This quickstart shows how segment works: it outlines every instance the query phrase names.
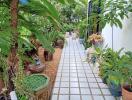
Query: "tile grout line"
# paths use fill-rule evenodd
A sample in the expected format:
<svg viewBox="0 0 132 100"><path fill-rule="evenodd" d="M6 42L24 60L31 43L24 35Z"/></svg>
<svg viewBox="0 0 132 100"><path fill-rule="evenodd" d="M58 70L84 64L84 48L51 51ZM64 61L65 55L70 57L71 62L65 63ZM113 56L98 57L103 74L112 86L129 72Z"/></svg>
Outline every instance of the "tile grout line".
<svg viewBox="0 0 132 100"><path fill-rule="evenodd" d="M109 89L106 87L102 87L100 83L103 83L97 78L101 78L97 76L97 74L96 69L94 72L92 65L90 65L87 61L85 65L85 63L82 59L86 57L84 46L83 45L79 43L78 39L74 40L70 37L71 38L67 38L68 44L64 46L63 51L61 57L61 63L59 63L59 65L61 64L61 66L58 67L59 72L57 71L58 76L57 74L56 76L57 80L55 80L55 84L57 82L59 86L53 88L53 89L57 89L57 95L56 92L52 91L52 95L51 98L53 95L57 96L57 100L64 100L59 98L61 97L60 96L64 98L65 100L65 97L69 99L70 100L72 95L74 96L80 96L76 98L78 99L76 100L83 100L83 96L91 96L89 97L93 99L91 100L95 100L94 96L100 96L103 100L107 100L105 98L105 96L113 96L109 94L104 94L103 88L104 89ZM88 90L89 88L88 94L82 93L81 92L82 90L80 89L84 89L85 91L85 87L87 87ZM98 89L101 93L94 94L92 93L92 89ZM79 89L79 94L75 92L73 92L73 94L71 94L72 92L72 88ZM69 90L65 93L66 92L63 92L65 89L61 92L61 88L67 88ZM81 87L81 84L79 83L86 83L88 86ZM64 79L62 81L62 77L67 78L65 77L69 78L68 80ZM89 78L97 80L95 82L90 80L89 79ZM77 86L72 86L72 82L73 83L77 84ZM62 84L63 82L66 83L66 87ZM80 70L85 73L82 75L81 76L81 71ZM78 79L73 81L71 80L75 78L77 78ZM92 86L91 83L95 83L95 86ZM71 74L73 73L75 73L75 75L73 74L71 78ZM68 87L67 85L68 82ZM72 59L73 57L73 61ZM80 80L81 78L81 82ZM68 92L68 94L66 93ZM80 97L80 99L78 98ZM52 97L51 99L53 99ZM89 75L91 76L88 76Z"/></svg>
<svg viewBox="0 0 132 100"><path fill-rule="evenodd" d="M70 100L70 42L69 44L69 100Z"/></svg>
<svg viewBox="0 0 132 100"><path fill-rule="evenodd" d="M102 91L100 86L98 82L92 69L91 67L91 69L93 74L96 81L98 85L102 95L104 100L105 100L105 98ZM92 67L89 63L88 61L89 66Z"/></svg>
<svg viewBox="0 0 132 100"><path fill-rule="evenodd" d="M77 65L76 63L76 68L78 81L78 85L80 94L80 99L82 100L81 91L79 79L78 74ZM75 44L77 44L75 40L74 50L75 62L78 62L76 60L75 47L76 46L77 48L77 45Z"/></svg>
<svg viewBox="0 0 132 100"><path fill-rule="evenodd" d="M91 89L89 83L88 79L86 78L88 84L88 87L90 91L90 94L92 98L92 100L94 100ZM86 77L87 77L85 70L84 71ZM83 66L82 62L82 58L81 61L82 66ZM79 54L81 58L80 51L79 53ZM77 45L77 47L78 47L78 46ZM84 69L84 68L83 67L83 69Z"/></svg>
<svg viewBox="0 0 132 100"><path fill-rule="evenodd" d="M106 99L104 98L103 92L102 92L101 87L100 87L94 73L90 65L88 62L89 66L90 66L90 69L91 70L93 75L93 74L96 81L95 83L97 83L98 86L98 85L101 92L101 96L103 96L103 98L104 100ZM90 83L87 78L88 84ZM91 95L93 97L92 92L91 92ZM91 91L91 87L90 87L90 91ZM93 99L94 100L94 98ZM86 76L87 77L87 76ZM90 86L90 85L89 85Z"/></svg>
<svg viewBox="0 0 132 100"><path fill-rule="evenodd" d="M62 54L63 58L62 62L63 60L62 65L61 74L60 78L61 77L59 84L59 87L57 100L59 100L60 94L61 82L62 82L61 78L62 80L62 72L64 64L65 54L66 48L63 48L64 52L64 54ZM59 65L59 67L60 67L60 66Z"/></svg>

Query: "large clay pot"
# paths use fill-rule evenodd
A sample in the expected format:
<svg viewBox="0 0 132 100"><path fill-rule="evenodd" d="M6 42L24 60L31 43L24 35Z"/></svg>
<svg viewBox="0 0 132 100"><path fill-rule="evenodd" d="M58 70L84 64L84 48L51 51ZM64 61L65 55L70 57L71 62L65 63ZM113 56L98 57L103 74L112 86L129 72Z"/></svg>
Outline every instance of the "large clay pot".
<svg viewBox="0 0 132 100"><path fill-rule="evenodd" d="M37 53L41 63L45 64L44 52L44 48L43 47L39 47L38 49L38 53Z"/></svg>
<svg viewBox="0 0 132 100"><path fill-rule="evenodd" d="M62 49L64 46L64 40L60 39L59 38L56 42L56 46Z"/></svg>
<svg viewBox="0 0 132 100"><path fill-rule="evenodd" d="M128 91L130 86L131 85L127 85L122 87L122 92L123 100L132 100L132 92Z"/></svg>
<svg viewBox="0 0 132 100"><path fill-rule="evenodd" d="M48 51L47 52L45 49L44 54L45 61L49 61L53 60L53 54Z"/></svg>
<svg viewBox="0 0 132 100"><path fill-rule="evenodd" d="M4 83L2 75L2 72L0 72L0 93L2 90L3 87L4 89Z"/></svg>
<svg viewBox="0 0 132 100"><path fill-rule="evenodd" d="M4 89L4 84L3 79L0 79L0 93L2 90L3 87Z"/></svg>

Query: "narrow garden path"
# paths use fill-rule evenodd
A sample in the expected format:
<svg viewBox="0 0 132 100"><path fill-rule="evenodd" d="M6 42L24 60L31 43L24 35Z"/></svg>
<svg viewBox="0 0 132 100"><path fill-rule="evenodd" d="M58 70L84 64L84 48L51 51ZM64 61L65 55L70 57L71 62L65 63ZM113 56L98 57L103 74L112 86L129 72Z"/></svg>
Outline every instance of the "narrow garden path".
<svg viewBox="0 0 132 100"><path fill-rule="evenodd" d="M74 40L73 40L71 36L70 38L67 38L67 42L62 52L62 54L59 66L53 90L51 100L115 100L115 98L111 96L107 86L106 85L102 83L102 81L99 77L97 73L98 73L97 71L93 71L92 69L87 62L83 62L86 57L84 47L79 43L78 39Z"/></svg>

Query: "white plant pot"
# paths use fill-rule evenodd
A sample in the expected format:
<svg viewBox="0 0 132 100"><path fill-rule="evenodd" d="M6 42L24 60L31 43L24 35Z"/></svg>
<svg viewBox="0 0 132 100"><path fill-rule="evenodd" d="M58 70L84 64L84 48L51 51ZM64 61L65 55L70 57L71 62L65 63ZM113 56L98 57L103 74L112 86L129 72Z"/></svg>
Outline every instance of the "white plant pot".
<svg viewBox="0 0 132 100"><path fill-rule="evenodd" d="M11 100L18 100L17 97L16 92L15 91L11 91L10 94Z"/></svg>
<svg viewBox="0 0 132 100"><path fill-rule="evenodd" d="M84 39L80 38L79 39L80 44L83 44L84 43Z"/></svg>

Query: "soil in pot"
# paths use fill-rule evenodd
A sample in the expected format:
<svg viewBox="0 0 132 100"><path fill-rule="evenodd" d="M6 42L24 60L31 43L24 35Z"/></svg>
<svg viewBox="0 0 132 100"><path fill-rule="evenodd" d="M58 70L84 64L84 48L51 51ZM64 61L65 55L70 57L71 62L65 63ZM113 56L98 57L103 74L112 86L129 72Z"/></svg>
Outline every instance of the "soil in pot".
<svg viewBox="0 0 132 100"><path fill-rule="evenodd" d="M127 85L122 87L122 92L123 100L132 100L132 90L130 89L130 85Z"/></svg>
<svg viewBox="0 0 132 100"><path fill-rule="evenodd" d="M119 85L115 85L114 83L110 83L109 85L109 89L112 95L116 97L118 97L122 95L121 86Z"/></svg>

